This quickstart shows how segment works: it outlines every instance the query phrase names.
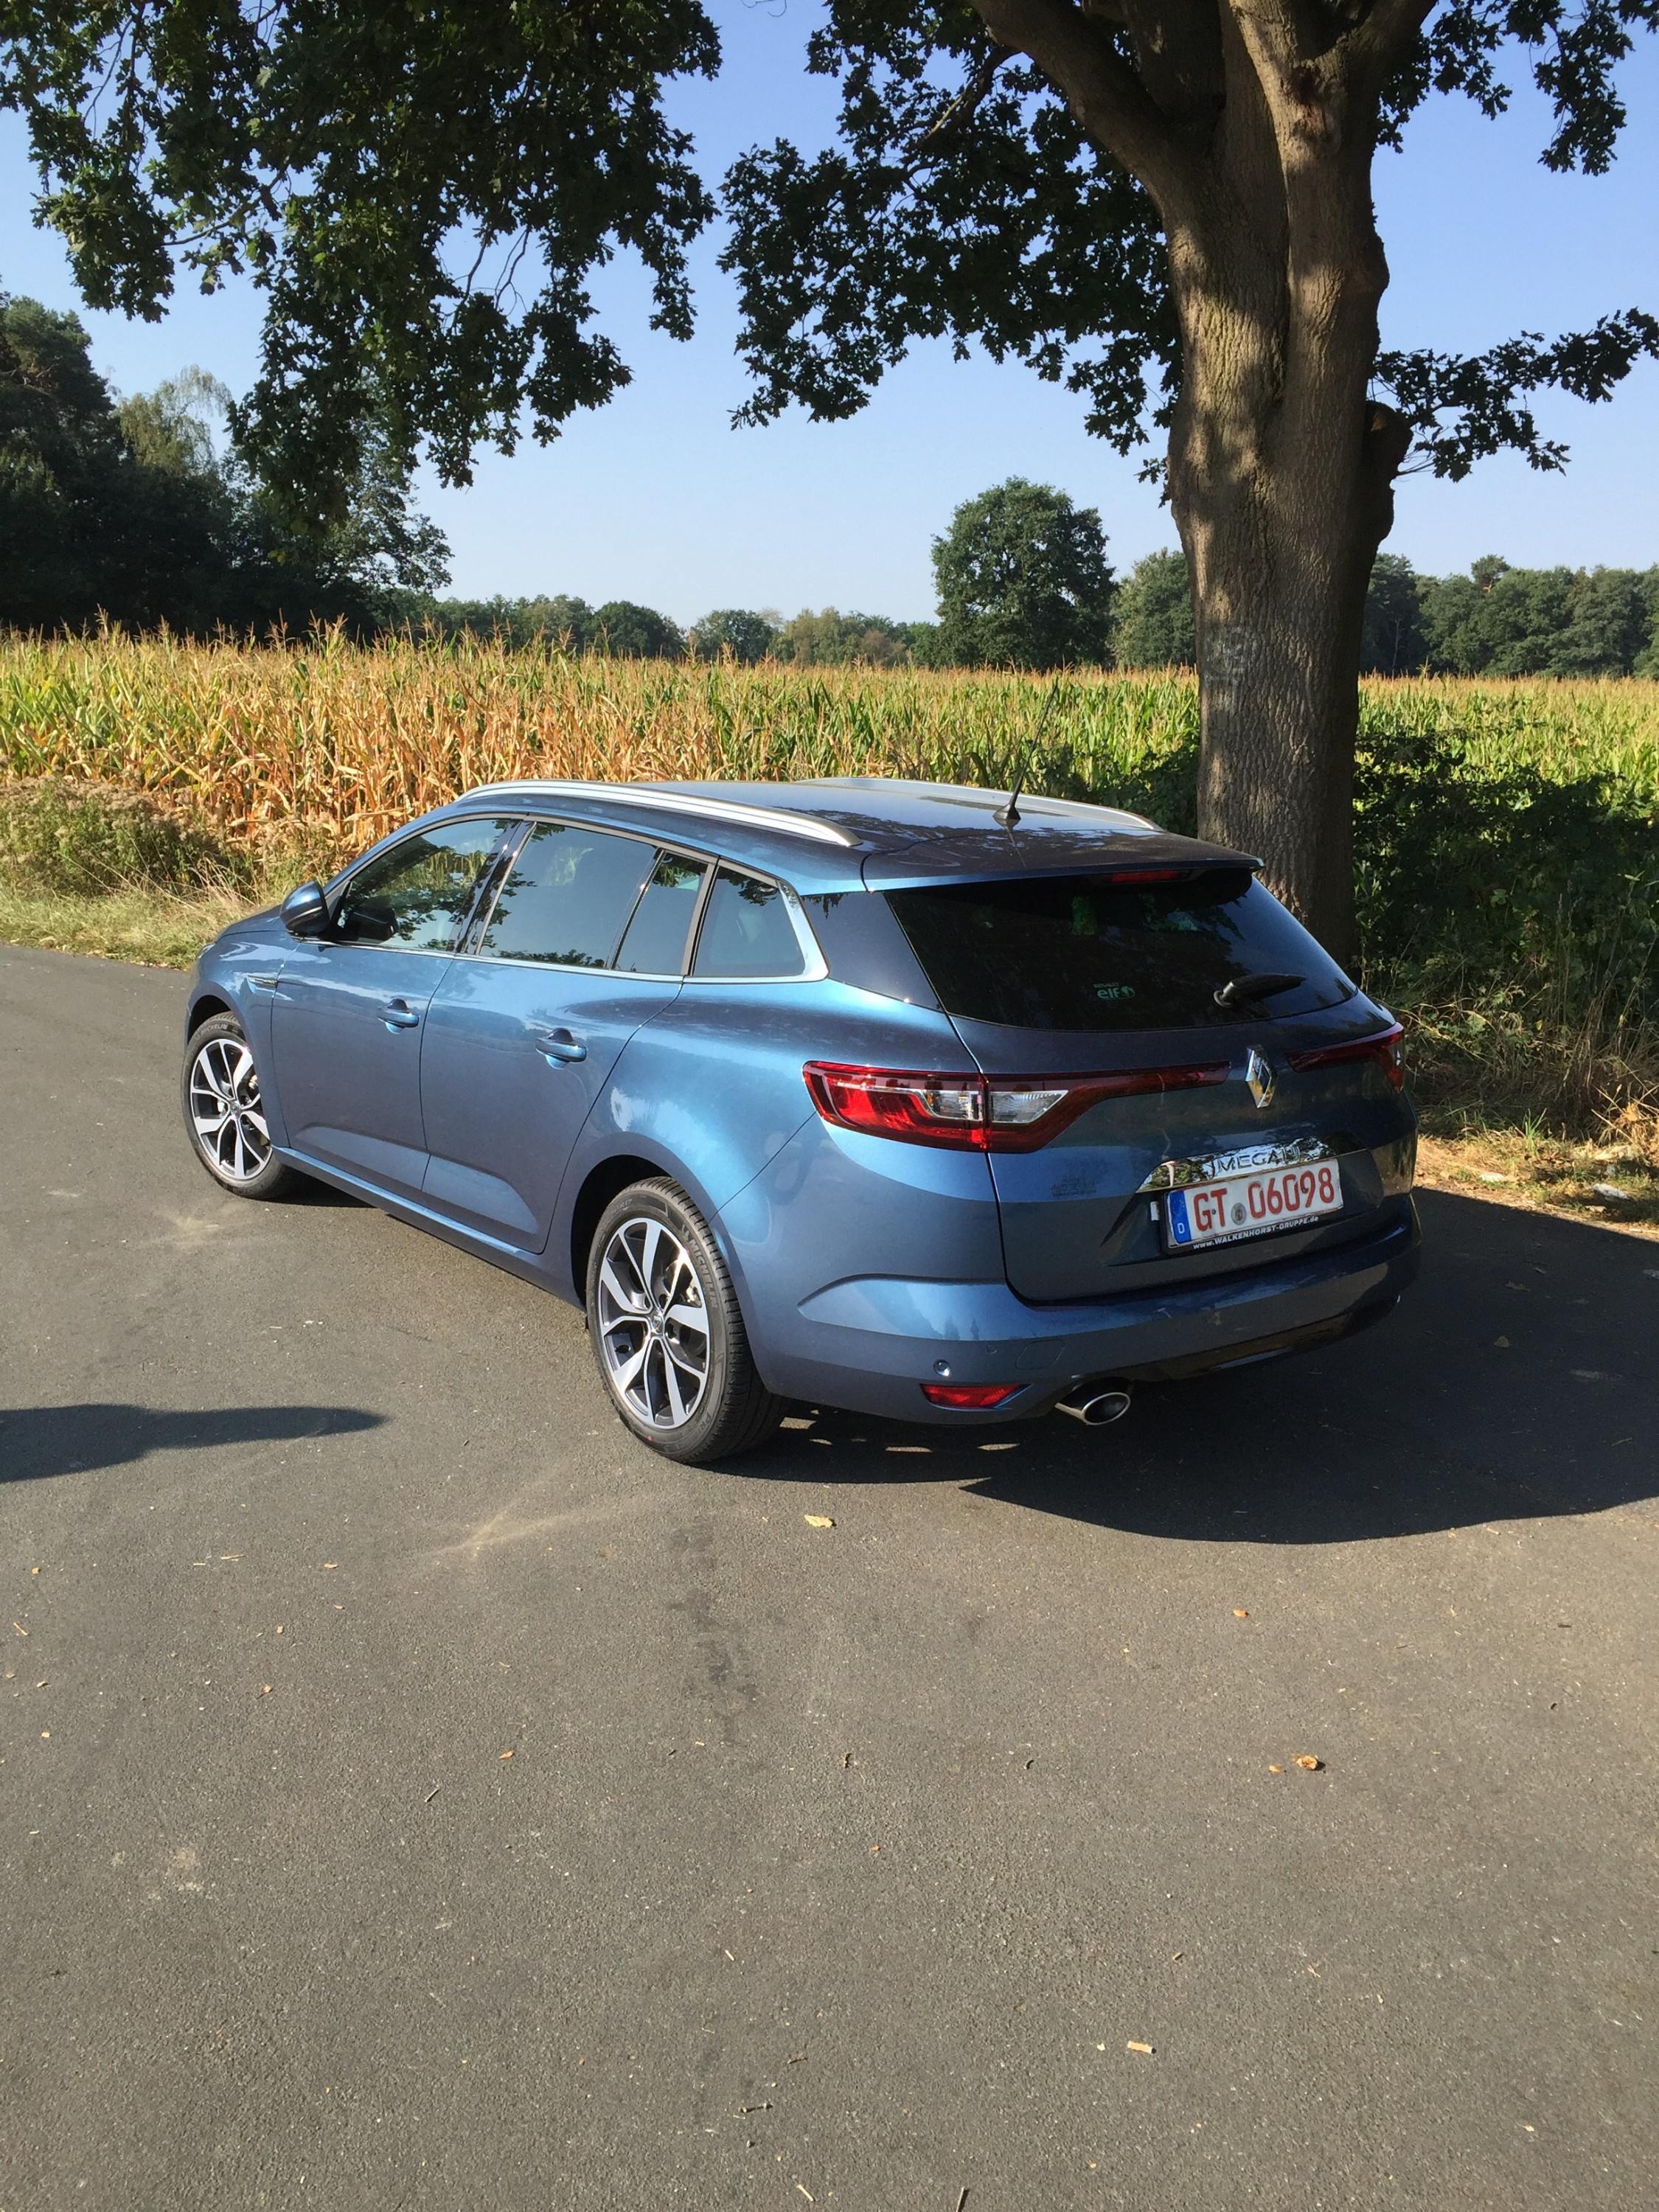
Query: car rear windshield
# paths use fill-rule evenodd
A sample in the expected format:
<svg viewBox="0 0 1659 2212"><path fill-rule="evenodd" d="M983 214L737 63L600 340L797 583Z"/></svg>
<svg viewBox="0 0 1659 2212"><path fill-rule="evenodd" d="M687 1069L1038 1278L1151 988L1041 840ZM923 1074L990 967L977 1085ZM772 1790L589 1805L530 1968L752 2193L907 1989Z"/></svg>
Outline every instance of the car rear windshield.
<svg viewBox="0 0 1659 2212"><path fill-rule="evenodd" d="M886 893L943 1007L964 1018L1041 1030L1118 1030L1206 1026L1316 1011L1352 996L1353 988L1310 933L1246 871L1208 870L1181 882L1132 884L1094 875L931 886ZM1216 993L1237 980L1300 980L1255 1002L1218 1004Z"/></svg>

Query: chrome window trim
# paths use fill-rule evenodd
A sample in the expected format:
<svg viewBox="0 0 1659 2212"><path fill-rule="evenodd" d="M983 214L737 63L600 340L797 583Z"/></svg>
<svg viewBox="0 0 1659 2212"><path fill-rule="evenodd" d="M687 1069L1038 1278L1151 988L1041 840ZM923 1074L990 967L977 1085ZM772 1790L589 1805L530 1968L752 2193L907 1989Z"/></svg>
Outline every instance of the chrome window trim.
<svg viewBox="0 0 1659 2212"><path fill-rule="evenodd" d="M847 850L858 848L862 841L840 826L806 814L737 800L721 800L647 785L618 786L579 781L525 780L482 787L465 795L469 802L507 794L521 799L531 796L574 797L683 813L702 819L763 829Z"/></svg>

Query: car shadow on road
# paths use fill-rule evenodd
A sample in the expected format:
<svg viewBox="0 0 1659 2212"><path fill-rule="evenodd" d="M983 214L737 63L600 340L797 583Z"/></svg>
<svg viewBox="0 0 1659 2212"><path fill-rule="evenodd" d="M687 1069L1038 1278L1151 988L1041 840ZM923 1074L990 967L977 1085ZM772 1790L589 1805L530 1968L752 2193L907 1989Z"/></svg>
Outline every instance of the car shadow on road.
<svg viewBox="0 0 1659 2212"><path fill-rule="evenodd" d="M1321 1544L1414 1534L1503 1520L1592 1513L1653 1498L1659 1488L1659 1244L1616 1231L1437 1193L1423 1193L1424 1274L1387 1322L1347 1344L1185 1384L1143 1388L1121 1423L1091 1431L1060 1416L962 1434L825 1413L733 1470L814 1483L951 1482L987 1500L1146 1535L1198 1541Z"/></svg>
<svg viewBox="0 0 1659 2212"><path fill-rule="evenodd" d="M250 1407L199 1410L159 1410L126 1403L83 1403L36 1408L0 1408L0 1482L19 1481L128 1465L157 1451L217 1447L248 1442L289 1442L361 1431L382 1425L385 1416L359 1408L305 1405Z"/></svg>

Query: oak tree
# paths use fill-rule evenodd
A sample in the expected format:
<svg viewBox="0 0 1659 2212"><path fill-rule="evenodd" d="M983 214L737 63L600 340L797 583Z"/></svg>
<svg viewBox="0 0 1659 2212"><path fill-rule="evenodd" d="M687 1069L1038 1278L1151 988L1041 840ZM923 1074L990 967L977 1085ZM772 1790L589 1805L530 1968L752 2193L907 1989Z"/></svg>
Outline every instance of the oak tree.
<svg viewBox="0 0 1659 2212"><path fill-rule="evenodd" d="M757 146L725 181L757 422L798 402L825 419L850 414L915 339L937 335L1024 362L1086 397L1091 427L1127 451L1152 428L1168 431L1167 489L1193 576L1203 705L1199 819L1207 832L1264 854L1270 879L1340 951L1351 936L1351 781L1364 587L1407 453L1450 476L1506 445L1546 469L1565 458L1534 422L1529 396L1545 386L1602 399L1642 353L1659 353L1659 319L1616 303L1589 331L1509 338L1480 356L1378 354L1377 305L1388 277L1370 191L1372 160L1431 94L1462 95L1489 117L1503 109L1511 60L1528 67L1553 106L1550 167L1604 170L1626 118L1615 77L1637 30L1659 21L1659 0L824 0L808 65L840 82L840 130L827 150ZM412 461L422 441L443 477L463 482L479 441L510 450L526 420L540 438L627 381L627 365L594 321L591 272L624 247L651 272L657 325L683 337L691 328L685 250L717 205L662 97L670 79L718 69L716 31L697 0L1 0L0 100L24 114L44 185L40 212L62 232L90 304L155 315L182 268L210 285L244 269L267 295L262 371L239 416L242 449L276 494L307 517L341 514L370 448Z"/></svg>

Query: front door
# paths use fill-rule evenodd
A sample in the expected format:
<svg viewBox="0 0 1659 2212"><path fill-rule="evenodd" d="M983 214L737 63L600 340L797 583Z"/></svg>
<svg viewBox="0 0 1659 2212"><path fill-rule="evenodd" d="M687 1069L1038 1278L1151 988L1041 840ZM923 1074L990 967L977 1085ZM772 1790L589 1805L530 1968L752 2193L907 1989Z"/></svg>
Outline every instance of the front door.
<svg viewBox="0 0 1659 2212"><path fill-rule="evenodd" d="M512 823L495 817L447 823L401 841L358 870L339 895L327 936L298 943L285 957L272 1008L271 1064L289 1143L296 1153L390 1191L419 1193L428 1158L420 1103L420 1063L427 1011L475 904L483 881Z"/></svg>
<svg viewBox="0 0 1659 2212"><path fill-rule="evenodd" d="M423 1193L428 1204L529 1252L544 1248L563 1172L580 1132L630 1035L678 996L686 929L702 870L638 838L579 824L538 823L520 849L476 949L449 966L430 1006L422 1066L422 1109L429 1156ZM626 933L630 945L652 937L653 975L625 971L617 952Z"/></svg>

